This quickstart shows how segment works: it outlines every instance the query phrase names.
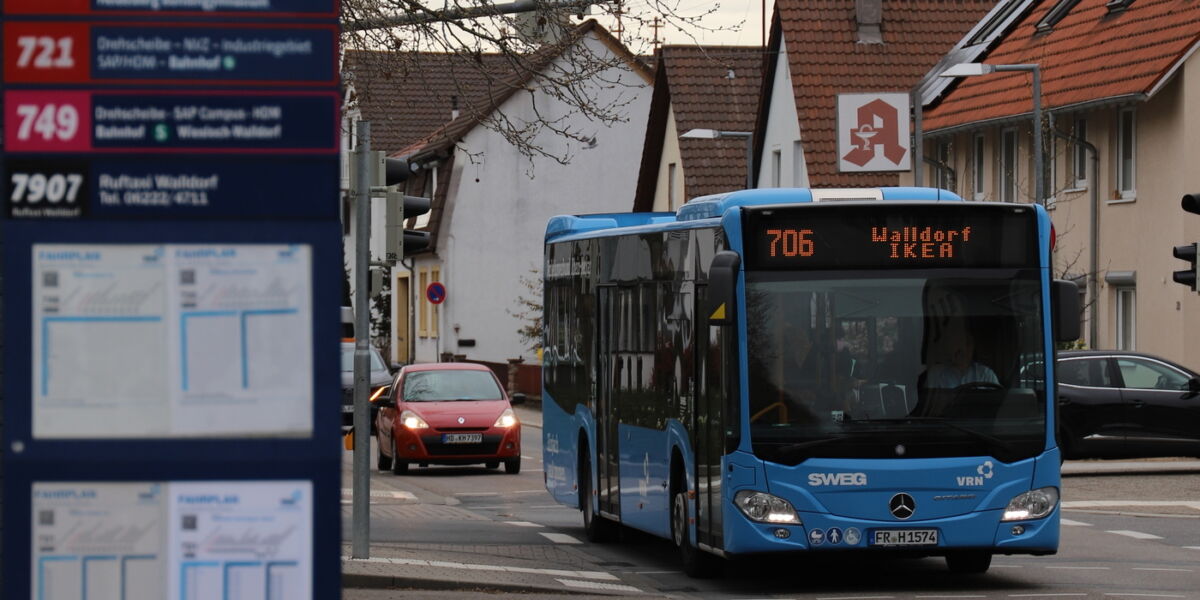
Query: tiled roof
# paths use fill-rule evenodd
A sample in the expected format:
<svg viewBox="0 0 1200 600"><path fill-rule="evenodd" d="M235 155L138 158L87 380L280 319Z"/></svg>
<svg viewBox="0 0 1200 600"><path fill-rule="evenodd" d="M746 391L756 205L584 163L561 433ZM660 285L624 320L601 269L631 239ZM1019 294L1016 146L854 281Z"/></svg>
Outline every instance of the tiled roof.
<svg viewBox="0 0 1200 600"><path fill-rule="evenodd" d="M694 128L752 132L761 89L763 50L758 46L717 48L665 47L663 53L677 129L680 134ZM684 169L686 198L746 188L746 141L739 139L720 139L714 140L680 139L680 153Z"/></svg>
<svg viewBox="0 0 1200 600"><path fill-rule="evenodd" d="M812 187L843 187L895 185L899 177L893 173L839 173L837 160L836 103L838 93L907 92L996 4L996 0L882 0L881 44L858 43L855 0L777 0L775 18L785 40L808 173ZM760 124L765 123L765 115L760 115Z"/></svg>
<svg viewBox="0 0 1200 600"><path fill-rule="evenodd" d="M695 128L748 132L753 130L762 84L763 49L757 46L662 46L656 60L656 78L635 202L634 211L652 210L670 108L674 108L676 131L681 134ZM679 147L685 180L683 193L685 199L746 188L746 141L741 139L679 139Z"/></svg>
<svg viewBox="0 0 1200 600"><path fill-rule="evenodd" d="M487 104L488 92L497 80L511 71L504 56L499 54L462 54L419 52L407 53L347 50L343 66L347 85L353 85L363 120L372 122L372 149L394 152L424 138L451 120L455 101L461 113L469 112L470 107Z"/></svg>
<svg viewBox="0 0 1200 600"><path fill-rule="evenodd" d="M399 152L419 160L446 155L452 147L470 131L479 125L516 91L522 89L537 74L545 69L569 47L589 33L595 34L612 52L624 59L629 66L648 80L652 77L649 69L618 40L594 20L588 19L567 34L559 43L541 48L530 56L521 60L519 66L510 59L508 75L494 82L487 95L484 103L462 112L461 116L449 122L421 140Z"/></svg>
<svg viewBox="0 0 1200 600"><path fill-rule="evenodd" d="M1037 23L1057 4L1057 0L1044 0L1030 11L1018 26L990 52L982 62L992 64L1039 64L1042 77L1042 108L1047 109L1066 107L1119 97L1147 97L1163 85L1177 67L1200 43L1200 0L1135 0L1123 11L1109 14L1105 0L1081 0L1047 33L1036 33ZM1028 73L997 73L962 79L938 105L925 113L924 129L928 131L1026 114L1032 110L1031 86L1032 76Z"/></svg>

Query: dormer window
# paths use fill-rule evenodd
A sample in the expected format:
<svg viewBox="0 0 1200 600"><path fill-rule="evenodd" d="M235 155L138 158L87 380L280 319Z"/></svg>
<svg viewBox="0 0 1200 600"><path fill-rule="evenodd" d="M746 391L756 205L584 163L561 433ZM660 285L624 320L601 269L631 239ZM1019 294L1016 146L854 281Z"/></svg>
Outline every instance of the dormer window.
<svg viewBox="0 0 1200 600"><path fill-rule="evenodd" d="M1109 0L1105 5L1108 11L1108 14L1112 14L1122 12L1132 4L1135 0Z"/></svg>
<svg viewBox="0 0 1200 600"><path fill-rule="evenodd" d="M1067 15L1074 6L1078 4L1079 0L1060 0L1036 25L1036 30L1039 34L1048 32L1060 21Z"/></svg>

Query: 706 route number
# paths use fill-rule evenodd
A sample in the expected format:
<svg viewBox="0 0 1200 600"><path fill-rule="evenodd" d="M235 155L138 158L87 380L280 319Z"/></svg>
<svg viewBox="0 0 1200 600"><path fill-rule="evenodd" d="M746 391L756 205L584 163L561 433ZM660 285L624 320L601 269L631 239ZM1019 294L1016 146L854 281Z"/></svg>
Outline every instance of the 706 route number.
<svg viewBox="0 0 1200 600"><path fill-rule="evenodd" d="M51 203L57 203L61 202L72 203L76 202L79 190L83 182L83 175L76 173L54 173L50 174L36 173L12 172L10 176L11 188L10 201L34 204L43 201Z"/></svg>

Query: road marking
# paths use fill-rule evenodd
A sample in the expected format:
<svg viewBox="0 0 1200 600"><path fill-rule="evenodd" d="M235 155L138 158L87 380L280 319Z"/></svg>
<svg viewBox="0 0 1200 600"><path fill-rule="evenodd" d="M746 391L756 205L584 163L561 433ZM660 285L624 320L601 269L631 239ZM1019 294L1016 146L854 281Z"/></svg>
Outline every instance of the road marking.
<svg viewBox="0 0 1200 600"><path fill-rule="evenodd" d="M369 499L381 499L410 501L415 502L417 499L413 493L405 491L395 491L373 490L369 494ZM351 489L347 488L342 488L341 493L341 504L351 504L353 501L353 493Z"/></svg>
<svg viewBox="0 0 1200 600"><path fill-rule="evenodd" d="M1019 598L1044 597L1070 597L1087 596L1087 593L1043 593L1039 594L1012 594L1008 597Z"/></svg>
<svg viewBox="0 0 1200 600"><path fill-rule="evenodd" d="M1105 593L1104 596L1134 597L1157 598L1185 598L1188 597L1183 595L1165 594L1132 593L1131 593Z"/></svg>
<svg viewBox="0 0 1200 600"><path fill-rule="evenodd" d="M1061 502L1063 508L1071 509L1084 508L1094 508L1133 507L1137 506L1150 507L1186 507L1200 510L1200 502L1192 501L1166 501L1138 500L1102 500L1098 501L1077 501Z"/></svg>
<svg viewBox="0 0 1200 600"><path fill-rule="evenodd" d="M581 571L576 571L557 569L547 569L484 564L475 564L445 561L398 558L381 558L353 559L347 556L342 556L343 563L351 562L434 567L452 569L480 571L491 571L530 574L546 575L558 577L572 577L584 579L603 580L619 580L619 578L607 572Z"/></svg>
<svg viewBox="0 0 1200 600"><path fill-rule="evenodd" d="M567 534L555 533L547 533L541 532L540 534L555 543L564 544L582 544L579 540Z"/></svg>
<svg viewBox="0 0 1200 600"><path fill-rule="evenodd" d="M504 521L504 523L511 525L522 527L542 528L543 525L535 523L524 521Z"/></svg>
<svg viewBox="0 0 1200 600"><path fill-rule="evenodd" d="M880 600L892 598L896 596L839 596L835 597L818 597L818 600Z"/></svg>
<svg viewBox="0 0 1200 600"><path fill-rule="evenodd" d="M1200 550L1200 546L1184 546L1183 548L1187 549Z"/></svg>
<svg viewBox="0 0 1200 600"><path fill-rule="evenodd" d="M1110 570L1110 567L1086 566L1046 566L1045 569L1072 570Z"/></svg>
<svg viewBox="0 0 1200 600"><path fill-rule="evenodd" d="M1151 534L1141 532L1126 530L1109 530L1106 532L1138 539L1148 540L1155 539L1163 539L1162 537Z"/></svg>
<svg viewBox="0 0 1200 600"><path fill-rule="evenodd" d="M1093 526L1089 523L1081 522L1063 518L1060 521L1061 525L1070 526Z"/></svg>
<svg viewBox="0 0 1200 600"><path fill-rule="evenodd" d="M593 582L587 581L578 581L566 579L555 579L565 586L577 589L584 589L614 591L637 593L642 593L642 590L636 587L625 585Z"/></svg>
<svg viewBox="0 0 1200 600"><path fill-rule="evenodd" d="M476 492L474 493L455 493L454 496L457 497L492 497L501 495L497 492Z"/></svg>
<svg viewBox="0 0 1200 600"><path fill-rule="evenodd" d="M964 598L985 598L988 596L982 595L918 595L914 598L926 598L941 599Z"/></svg>
<svg viewBox="0 0 1200 600"><path fill-rule="evenodd" d="M1156 571L1179 572L1192 572L1192 569L1172 568L1138 568L1136 567L1132 570L1151 571Z"/></svg>

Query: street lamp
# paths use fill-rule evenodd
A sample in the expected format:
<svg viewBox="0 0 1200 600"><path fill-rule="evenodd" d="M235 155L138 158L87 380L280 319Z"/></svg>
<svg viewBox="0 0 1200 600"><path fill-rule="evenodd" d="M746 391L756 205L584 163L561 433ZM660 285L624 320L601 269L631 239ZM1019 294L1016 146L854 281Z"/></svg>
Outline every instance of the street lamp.
<svg viewBox="0 0 1200 600"><path fill-rule="evenodd" d="M1035 201L1040 204L1044 203L1044 169L1041 129L1041 80L1039 64L1018 64L998 65L978 63L960 63L952 66L939 74L940 77L965 77L985 75L996 72L1031 72L1033 78L1032 95L1033 113L1032 111L1033 126L1034 164L1037 170L1034 178L1035 182Z"/></svg>
<svg viewBox="0 0 1200 600"><path fill-rule="evenodd" d="M742 139L746 140L746 160L747 164L746 185L747 189L753 189L753 136L752 132L738 131L726 131L711 129L692 129L680 135L680 139Z"/></svg>

